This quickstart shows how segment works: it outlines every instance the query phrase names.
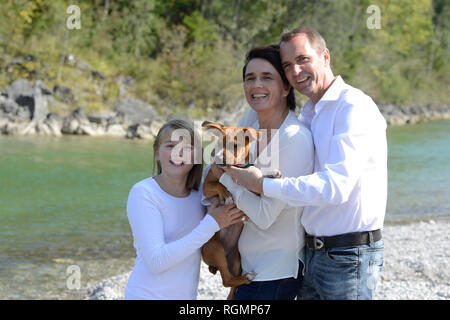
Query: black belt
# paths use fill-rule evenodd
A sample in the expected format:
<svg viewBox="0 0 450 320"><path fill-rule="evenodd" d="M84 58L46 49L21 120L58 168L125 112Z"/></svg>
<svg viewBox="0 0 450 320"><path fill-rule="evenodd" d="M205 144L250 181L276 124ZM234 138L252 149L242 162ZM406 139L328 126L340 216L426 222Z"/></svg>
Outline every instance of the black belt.
<svg viewBox="0 0 450 320"><path fill-rule="evenodd" d="M338 247L342 247L359 245L370 244L374 242L379 241L382 237L381 232L378 228L378 230L362 232L349 233L335 236L327 237L315 237L311 235L306 234L306 245L308 249L313 250L329 249Z"/></svg>

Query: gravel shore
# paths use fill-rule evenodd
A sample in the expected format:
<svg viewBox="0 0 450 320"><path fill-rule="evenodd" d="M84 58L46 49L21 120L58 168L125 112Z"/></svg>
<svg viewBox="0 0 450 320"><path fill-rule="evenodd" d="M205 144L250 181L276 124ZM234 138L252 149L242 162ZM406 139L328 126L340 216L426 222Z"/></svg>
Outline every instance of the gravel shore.
<svg viewBox="0 0 450 320"><path fill-rule="evenodd" d="M450 234L449 230L450 221L444 220L435 221L431 220L425 222L421 222L404 225L389 225L384 227L383 236L385 244L384 263L380 281L376 290L376 299L385 300L423 300L450 299L450 271L448 267L450 260ZM125 273L102 281L91 286L87 290L87 299L94 300L106 300L123 299L124 289L128 279L129 273ZM222 287L219 275L214 276L210 274L205 264L202 262L200 277L198 300L217 300L226 299L229 290Z"/></svg>

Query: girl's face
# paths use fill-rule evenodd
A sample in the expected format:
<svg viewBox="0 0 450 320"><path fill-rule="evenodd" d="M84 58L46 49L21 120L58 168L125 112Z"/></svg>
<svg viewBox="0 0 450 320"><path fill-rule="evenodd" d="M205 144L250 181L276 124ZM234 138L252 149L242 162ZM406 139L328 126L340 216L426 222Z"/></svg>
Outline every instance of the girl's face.
<svg viewBox="0 0 450 320"><path fill-rule="evenodd" d="M160 162L162 174L178 178L182 178L188 175L190 170L194 167L194 149L190 142L190 139L182 139L175 141L171 139L172 132L167 132L161 140L159 147L155 154L155 160Z"/></svg>

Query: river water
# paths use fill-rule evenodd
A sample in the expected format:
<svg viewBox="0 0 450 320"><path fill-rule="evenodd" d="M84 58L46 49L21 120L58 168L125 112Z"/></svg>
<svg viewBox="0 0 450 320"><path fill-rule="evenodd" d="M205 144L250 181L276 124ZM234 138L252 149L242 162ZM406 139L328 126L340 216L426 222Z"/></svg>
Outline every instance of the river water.
<svg viewBox="0 0 450 320"><path fill-rule="evenodd" d="M147 141L132 141L123 139L65 136L60 138L16 137L0 136L0 299L83 299L80 291L71 289L74 266L79 272L81 289L96 281L131 270L135 253L132 244L132 238L125 211L128 192L133 184L151 175L152 169L151 143ZM404 223L412 221L448 219L450 215L449 187L450 175L450 121L443 120L408 126L390 127L388 131L389 159L388 163L389 177L386 223Z"/></svg>

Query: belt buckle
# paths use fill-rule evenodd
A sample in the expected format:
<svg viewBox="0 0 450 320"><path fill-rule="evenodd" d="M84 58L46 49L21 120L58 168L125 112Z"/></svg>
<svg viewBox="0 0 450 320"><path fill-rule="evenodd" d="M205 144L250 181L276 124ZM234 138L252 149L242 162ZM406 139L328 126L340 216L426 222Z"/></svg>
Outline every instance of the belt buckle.
<svg viewBox="0 0 450 320"><path fill-rule="evenodd" d="M314 250L319 250L323 248L324 246L324 242L320 239L315 237L313 238L314 240Z"/></svg>

